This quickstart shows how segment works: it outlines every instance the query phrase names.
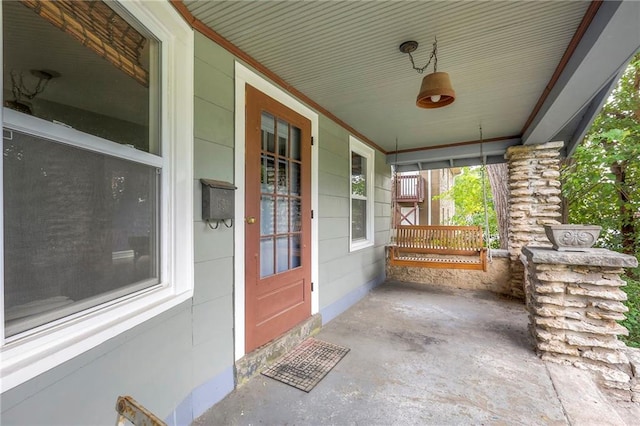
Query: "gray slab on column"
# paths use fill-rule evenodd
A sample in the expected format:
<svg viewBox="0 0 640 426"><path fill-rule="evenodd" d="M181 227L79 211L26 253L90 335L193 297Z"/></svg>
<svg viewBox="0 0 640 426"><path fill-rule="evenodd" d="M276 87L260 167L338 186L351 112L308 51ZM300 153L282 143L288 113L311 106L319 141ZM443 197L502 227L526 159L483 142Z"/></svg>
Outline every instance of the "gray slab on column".
<svg viewBox="0 0 640 426"><path fill-rule="evenodd" d="M552 264L575 265L596 266L617 267L632 268L638 266L638 261L634 256L618 253L610 250L595 248L579 252L559 251L546 247L532 247L526 246L522 248L522 254L526 257L527 261L537 264Z"/></svg>

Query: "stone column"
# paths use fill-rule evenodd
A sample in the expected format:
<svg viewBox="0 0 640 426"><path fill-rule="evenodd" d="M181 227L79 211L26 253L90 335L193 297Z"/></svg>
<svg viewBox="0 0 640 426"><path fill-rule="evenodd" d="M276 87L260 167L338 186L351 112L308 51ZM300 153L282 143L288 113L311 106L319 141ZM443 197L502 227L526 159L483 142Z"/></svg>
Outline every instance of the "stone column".
<svg viewBox="0 0 640 426"><path fill-rule="evenodd" d="M515 146L508 148L505 157L508 161L510 197L509 202L509 236L508 247L511 263L511 295L518 298L524 299L524 268L520 260L522 246L551 246L543 228L544 224L558 224L561 216L560 163L560 151L564 142L551 142L544 144Z"/></svg>
<svg viewBox="0 0 640 426"><path fill-rule="evenodd" d="M530 330L535 340L536 348L543 360L568 364L599 372L607 387L629 391L631 387L633 374L624 343L618 339L618 335L627 335L628 331L616 322L625 319L624 313L629 309L623 304L627 295L619 288L626 284L620 277L626 267L636 267L638 263L635 257L614 252L604 249L590 249L584 252L561 252L549 248L523 247L522 252L522 262L526 267L526 278L527 305L530 321Z"/></svg>

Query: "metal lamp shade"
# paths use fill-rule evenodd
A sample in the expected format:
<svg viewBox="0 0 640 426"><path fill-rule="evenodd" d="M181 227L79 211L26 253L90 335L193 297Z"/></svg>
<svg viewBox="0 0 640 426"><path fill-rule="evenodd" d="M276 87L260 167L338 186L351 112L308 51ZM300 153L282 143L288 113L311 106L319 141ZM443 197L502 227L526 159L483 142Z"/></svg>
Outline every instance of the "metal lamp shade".
<svg viewBox="0 0 640 426"><path fill-rule="evenodd" d="M435 72L427 75L423 78L419 94L417 98L416 105L421 108L439 108L453 103L455 99L455 92L452 87L448 73L444 72ZM433 96L438 96L439 94L440 98L437 102L433 102L431 98Z"/></svg>

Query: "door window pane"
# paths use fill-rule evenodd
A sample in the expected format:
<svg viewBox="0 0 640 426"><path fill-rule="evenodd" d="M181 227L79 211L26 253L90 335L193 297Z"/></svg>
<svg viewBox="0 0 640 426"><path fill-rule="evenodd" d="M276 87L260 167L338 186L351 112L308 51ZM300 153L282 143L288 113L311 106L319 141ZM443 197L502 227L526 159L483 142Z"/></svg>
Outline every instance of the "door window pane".
<svg viewBox="0 0 640 426"><path fill-rule="evenodd" d="M260 243L260 274L261 278L263 278L274 274L274 259L275 255L274 248L274 242L273 238L261 238Z"/></svg>
<svg viewBox="0 0 640 426"><path fill-rule="evenodd" d="M277 197L277 233L281 234L289 232L289 198Z"/></svg>
<svg viewBox="0 0 640 426"><path fill-rule="evenodd" d="M278 194L287 194L289 189L288 170L288 162L284 159L280 159L278 162L278 185L277 190Z"/></svg>
<svg viewBox="0 0 640 426"><path fill-rule="evenodd" d="M262 154L261 177L261 193L273 193L275 188L276 177L275 164L275 158L272 156Z"/></svg>
<svg viewBox="0 0 640 426"><path fill-rule="evenodd" d="M277 255L276 253L277 265L277 273L283 272L289 269L288 262L289 258L288 243L288 237L279 237L276 239Z"/></svg>
<svg viewBox="0 0 640 426"><path fill-rule="evenodd" d="M292 235L290 238L290 268L293 269L301 266L301 254L300 235Z"/></svg>
<svg viewBox="0 0 640 426"><path fill-rule="evenodd" d="M290 232L300 232L302 227L301 226L302 221L301 206L301 201L298 199L290 199Z"/></svg>
<svg viewBox="0 0 640 426"><path fill-rule="evenodd" d="M262 140L262 150L271 153L275 153L275 120L274 116L266 112L262 112L261 118Z"/></svg>
<svg viewBox="0 0 640 426"><path fill-rule="evenodd" d="M4 140L3 158L4 176L3 182L4 200L5 321L7 335L12 335L132 292L159 283L158 216L159 186L157 168L85 150L11 130L6 130L12 137Z"/></svg>
<svg viewBox="0 0 640 426"><path fill-rule="evenodd" d="M283 120L278 120L278 154L281 156L286 157L288 154L289 130L289 126L287 122Z"/></svg>
<svg viewBox="0 0 640 426"><path fill-rule="evenodd" d="M291 159L299 161L301 160L301 130L295 126L291 126L291 141L290 145L291 149L291 156L290 154Z"/></svg>
<svg viewBox="0 0 640 426"><path fill-rule="evenodd" d="M295 196L300 196L301 179L300 170L300 165L294 162L290 162L290 176L291 180L290 191L290 195Z"/></svg>
<svg viewBox="0 0 640 426"><path fill-rule="evenodd" d="M260 222L261 236L264 236L274 234L275 226L275 198L270 196L264 196L264 194L261 198L261 218Z"/></svg>

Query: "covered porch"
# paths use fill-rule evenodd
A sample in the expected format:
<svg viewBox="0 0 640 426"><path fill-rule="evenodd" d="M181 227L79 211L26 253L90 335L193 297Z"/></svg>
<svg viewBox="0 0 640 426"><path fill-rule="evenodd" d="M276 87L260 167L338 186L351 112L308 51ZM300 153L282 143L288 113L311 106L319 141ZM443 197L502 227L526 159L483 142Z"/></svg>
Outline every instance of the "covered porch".
<svg viewBox="0 0 640 426"><path fill-rule="evenodd" d="M484 291L458 290L437 285L388 281L369 293L365 298L322 328L316 337L352 349L309 394L259 374L237 389L195 421L195 425L233 424L498 424L634 425L640 415L638 404L618 401L600 390L589 372L543 361L535 355L527 330L527 314L522 303Z"/></svg>
<svg viewBox="0 0 640 426"><path fill-rule="evenodd" d="M103 424L113 418L113 400L128 393L170 425L187 425L211 407L195 424L426 424L622 424L640 415L608 400L587 371L551 363L536 356L525 305L525 267L520 256L527 246L548 246L542 225L560 221L559 163L579 144L632 56L640 49L640 3L632 1L514 2L191 1L167 0L160 2L118 2L120 14L140 25L163 49L155 74L163 78L148 103L156 107L163 142L162 161L168 168L156 193L164 198L145 217L162 222L156 256L158 287L133 292L71 318L65 317L22 335L2 335L1 424L68 424L71 410L74 424ZM392 170L408 172L509 162L510 220L509 248L490 267L501 266L500 296L486 291L494 284L476 279L465 291L446 287L458 281L441 269L426 284L406 284L411 278L389 279L385 254L391 237ZM604 338L557 342L556 335L537 335L559 362L585 362L584 353L621 366L620 372L605 370L629 397L638 376L628 360L603 322L614 323L622 311L618 276L625 265L606 265L580 294L565 293L565 287L549 286L551 296L538 295L545 328L563 333L575 314L562 311L565 295L600 298L601 309L615 312L593 319ZM351 348L351 353L308 395L260 376L256 357L272 360L279 337L301 326L309 326L292 340L310 335ZM439 71L450 73L456 102L430 111L415 106L421 78L400 46L419 42L414 55L418 66L424 65L437 38ZM206 214L203 181L220 181L236 191L225 202L224 227ZM37 122L5 107L8 124L38 133L42 125L63 139L69 130L49 121ZM300 311L255 339L257 327L295 305ZM275 148L279 125L290 138ZM59 69L55 61L23 69ZM37 43L32 56L40 60L46 45ZM276 295L269 304L250 304L266 295ZM81 150L88 135L73 131ZM612 292L590 293L605 282ZM575 276L570 266L562 268L563 278ZM114 261L112 249L105 247L106 261ZM112 81L104 85L105 94L118 85ZM130 147L117 145L124 159ZM51 294L67 296L62 286ZM112 146L107 139L98 148Z"/></svg>

